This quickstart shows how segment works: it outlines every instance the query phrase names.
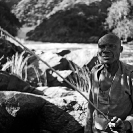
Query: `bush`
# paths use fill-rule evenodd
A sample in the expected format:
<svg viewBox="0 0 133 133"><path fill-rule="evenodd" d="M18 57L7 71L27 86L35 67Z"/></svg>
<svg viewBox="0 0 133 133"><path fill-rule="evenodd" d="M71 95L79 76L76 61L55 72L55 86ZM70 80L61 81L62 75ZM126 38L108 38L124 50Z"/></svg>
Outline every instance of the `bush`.
<svg viewBox="0 0 133 133"><path fill-rule="evenodd" d="M11 12L7 5L6 4L6 3L0 1L0 26L4 29L8 31L8 32L14 36L18 35L17 34L18 29L21 27L21 24L14 14L12 13Z"/></svg>
<svg viewBox="0 0 133 133"><path fill-rule="evenodd" d="M132 16L132 12L131 14L133 8L131 4L128 0L120 0L122 1L118 1L114 2L108 10L109 11L108 16L106 20L106 24L108 25L108 30L112 31L122 39L125 41L127 41L128 38L133 38L133 20L131 16Z"/></svg>
<svg viewBox="0 0 133 133"><path fill-rule="evenodd" d="M61 10L49 16L49 18L44 19L42 23L38 26L36 27L34 31L29 32L27 35L29 37L28 40L40 41L47 42L60 42L79 43L90 43L90 42L89 38L97 36L101 36L106 32L103 25L105 21L106 15L107 14L103 12L106 11L103 7L102 8L100 3L93 3L89 5L83 4L76 4L72 7L65 10ZM99 8L101 8L100 12L99 9ZM107 4L106 7L107 9Z"/></svg>

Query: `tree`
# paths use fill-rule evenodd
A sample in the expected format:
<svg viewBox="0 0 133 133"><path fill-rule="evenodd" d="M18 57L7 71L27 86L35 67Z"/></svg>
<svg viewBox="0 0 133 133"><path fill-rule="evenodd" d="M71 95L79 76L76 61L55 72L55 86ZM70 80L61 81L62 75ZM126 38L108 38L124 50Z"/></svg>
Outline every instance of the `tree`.
<svg viewBox="0 0 133 133"><path fill-rule="evenodd" d="M131 6L128 1L129 0L123 0L114 2L113 3L109 9L108 8L109 13L108 11L108 16L106 20L106 22L108 30L112 31L113 32L119 36L119 37L125 41L130 37L131 38L133 38L133 20L130 16L131 10Z"/></svg>
<svg viewBox="0 0 133 133"><path fill-rule="evenodd" d="M90 43L91 37L95 37L95 38L103 35L105 32L103 23L105 22L105 18L107 17L106 10L100 2L95 2L97 3L92 3L88 5L80 3L81 4L74 4L72 7L72 3L69 7L69 4L67 8L65 5L67 4L61 4L60 9L62 9L50 15L48 18L44 19L42 23L36 27L34 31L29 32L27 35L29 40L39 41L48 42L68 42L75 43L73 42L82 43ZM105 4L104 4L106 8L109 7ZM97 42L96 38L93 42Z"/></svg>
<svg viewBox="0 0 133 133"><path fill-rule="evenodd" d="M21 0L0 0L1 2L5 2L10 9L12 9L12 7L18 4Z"/></svg>
<svg viewBox="0 0 133 133"><path fill-rule="evenodd" d="M8 32L14 36L18 35L17 34L17 30L21 27L21 24L14 14L12 13L11 12L7 5L5 4L7 3L1 2L0 3L0 26L4 29L8 31Z"/></svg>

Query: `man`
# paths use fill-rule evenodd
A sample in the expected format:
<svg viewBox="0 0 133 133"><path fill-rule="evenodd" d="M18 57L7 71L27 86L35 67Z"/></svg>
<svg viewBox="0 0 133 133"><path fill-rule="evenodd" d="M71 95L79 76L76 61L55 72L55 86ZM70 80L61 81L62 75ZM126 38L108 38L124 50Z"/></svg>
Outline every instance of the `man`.
<svg viewBox="0 0 133 133"><path fill-rule="evenodd" d="M91 80L91 89L89 93L89 98L90 100L95 106L97 108L102 112L103 112L108 119L107 119L101 114L89 103L88 104L88 110L86 122L85 129L84 133L95 133L116 132L132 132L133 130L133 110L132 112L133 104L133 88L132 83L133 75L132 70L133 72L133 66L124 63L119 60L120 54L123 50L120 39L115 35L111 33L109 33L100 38L98 42L98 51L97 53L98 59L100 63L94 67L92 69L90 78Z"/></svg>

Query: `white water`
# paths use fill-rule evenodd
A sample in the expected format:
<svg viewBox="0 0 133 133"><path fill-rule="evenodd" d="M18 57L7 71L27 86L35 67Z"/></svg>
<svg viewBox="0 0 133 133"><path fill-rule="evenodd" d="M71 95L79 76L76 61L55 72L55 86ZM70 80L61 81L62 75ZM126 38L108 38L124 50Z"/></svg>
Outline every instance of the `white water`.
<svg viewBox="0 0 133 133"><path fill-rule="evenodd" d="M23 27L18 31L17 40L18 40L24 45L30 49L41 50L45 51L48 50L52 50L65 49L69 49L73 50L78 49L87 48L93 50L97 49L96 48L96 45L92 44L86 44L70 43L58 43L44 42L46 43L42 42L29 41L25 41L27 37L26 38L26 33L29 32L29 31L34 29L36 27Z"/></svg>
<svg viewBox="0 0 133 133"><path fill-rule="evenodd" d="M60 43L42 42L29 41L25 41L26 37L26 33L29 31L34 29L36 27L32 27L28 28L30 27L26 28L28 27L25 27L21 28L16 39L18 40L25 46L31 50L33 49L37 51L45 51L43 52L51 50L54 52L56 51L56 52L61 50L64 49L74 50L81 49L88 49L90 52L95 54L97 51L97 45L95 44L87 44L71 43ZM133 46L131 45L123 45L124 49L122 53L122 55L124 55L121 59L126 61L127 62L131 62L133 59L132 60L133 52ZM17 46L16 42L12 42L15 43Z"/></svg>

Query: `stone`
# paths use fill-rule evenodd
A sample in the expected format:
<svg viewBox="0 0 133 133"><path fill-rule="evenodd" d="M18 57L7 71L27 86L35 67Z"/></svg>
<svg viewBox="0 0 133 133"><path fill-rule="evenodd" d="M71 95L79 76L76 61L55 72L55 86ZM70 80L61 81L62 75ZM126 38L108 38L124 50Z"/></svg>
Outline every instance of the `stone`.
<svg viewBox="0 0 133 133"><path fill-rule="evenodd" d="M41 95L43 95L43 92L39 90L38 90L34 87L30 86L30 84L22 80L22 79L15 75L14 74L10 74L4 71L0 71L0 91L15 91L24 92L36 94Z"/></svg>
<svg viewBox="0 0 133 133"><path fill-rule="evenodd" d="M58 51L57 55L63 56L68 54L72 51L68 50L63 50L59 52Z"/></svg>
<svg viewBox="0 0 133 133"><path fill-rule="evenodd" d="M52 89L45 88L45 92L46 96L41 96L33 94L19 92L13 91L1 91L0 94L0 132L3 133L19 133L71 133L83 133L83 123L85 116L85 111L80 111L78 104L82 104L79 106L86 105L86 101L82 98L80 99L81 96L75 92L71 92L66 89L68 88L50 88ZM59 91L54 91L53 95L52 93L53 89L59 89ZM82 115L82 122L78 117ZM62 105L61 105L59 101L62 101ZM79 102L75 101L79 99ZM76 106L72 108L71 106Z"/></svg>

